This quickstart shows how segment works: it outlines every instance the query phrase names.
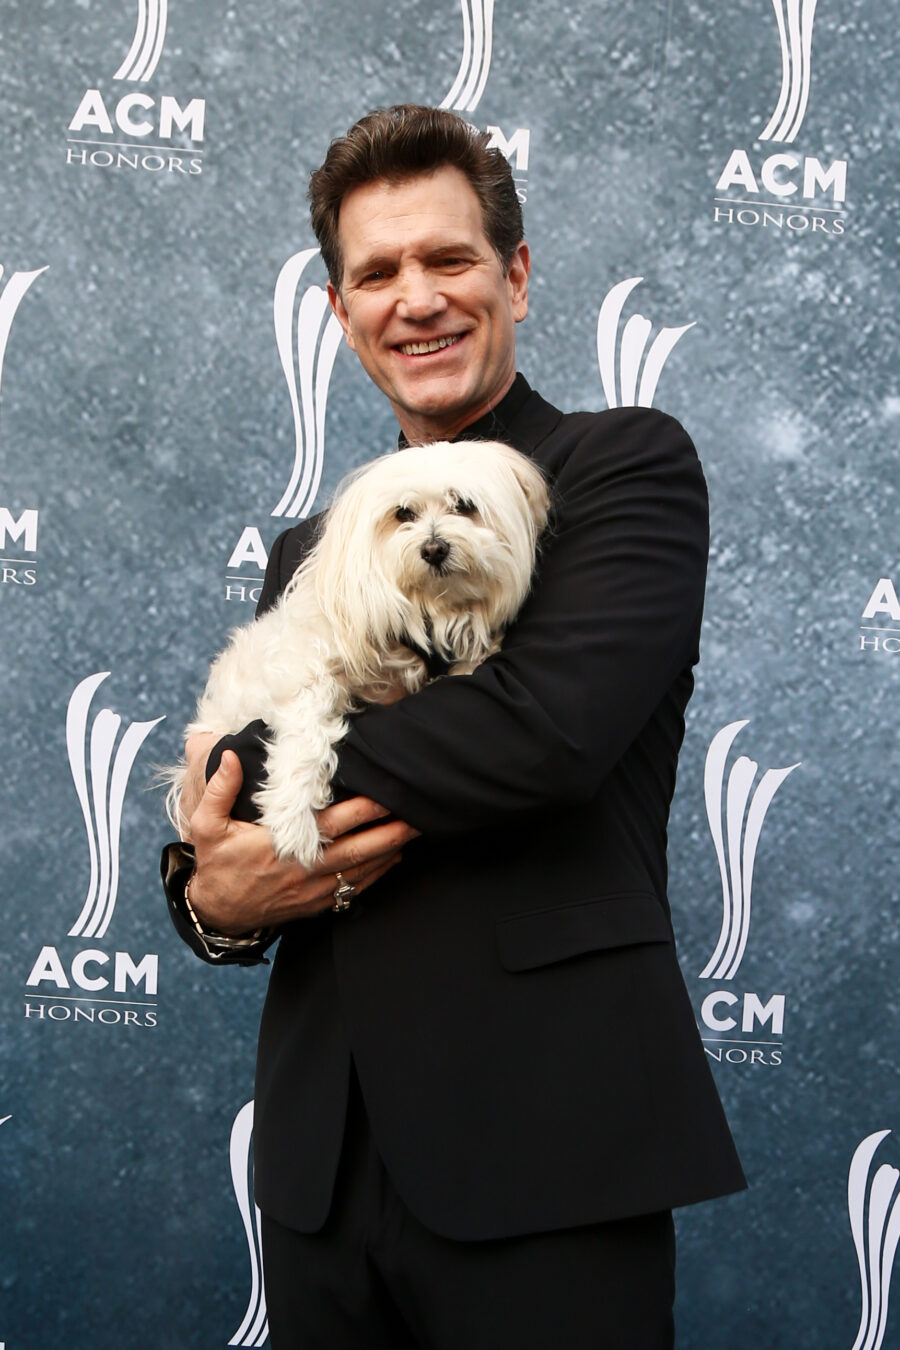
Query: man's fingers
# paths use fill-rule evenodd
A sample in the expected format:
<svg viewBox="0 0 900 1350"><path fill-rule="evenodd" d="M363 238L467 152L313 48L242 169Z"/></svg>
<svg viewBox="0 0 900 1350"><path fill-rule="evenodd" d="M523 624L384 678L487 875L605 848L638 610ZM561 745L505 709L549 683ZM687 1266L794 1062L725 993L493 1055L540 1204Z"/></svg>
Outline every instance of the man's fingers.
<svg viewBox="0 0 900 1350"><path fill-rule="evenodd" d="M391 820L381 825L374 823L389 815L389 811L380 804L367 797L357 796L331 806L318 813L318 823L321 835L332 842L326 845L322 858L314 870L320 874L361 866L396 850L421 833L403 820Z"/></svg>
<svg viewBox="0 0 900 1350"><path fill-rule="evenodd" d="M356 834L344 834L326 847L315 869L319 874L332 873L366 865L398 850L420 833L404 821L390 821L380 825L374 825Z"/></svg>
<svg viewBox="0 0 900 1350"><path fill-rule="evenodd" d="M390 811L373 800L364 796L357 796L330 806L321 811L318 816L319 832L326 837L333 840L346 833L388 815Z"/></svg>
<svg viewBox="0 0 900 1350"><path fill-rule="evenodd" d="M209 780L204 793L191 819L191 832L196 836L198 829L222 828L230 818L230 813L242 785L243 774L239 758L233 751L227 750L223 754L219 767Z"/></svg>

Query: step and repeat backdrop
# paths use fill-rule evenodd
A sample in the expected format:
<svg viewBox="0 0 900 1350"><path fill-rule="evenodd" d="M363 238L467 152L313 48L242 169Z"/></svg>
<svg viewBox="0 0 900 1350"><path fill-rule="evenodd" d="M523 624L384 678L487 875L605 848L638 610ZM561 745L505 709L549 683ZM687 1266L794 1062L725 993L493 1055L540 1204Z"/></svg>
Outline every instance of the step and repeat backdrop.
<svg viewBox="0 0 900 1350"><path fill-rule="evenodd" d="M170 932L156 868L167 829L153 768L174 758L210 658L231 626L249 620L275 535L323 504L345 471L390 447L397 433L389 410L340 340L305 207L306 179L332 139L369 107L407 100L451 106L488 132L513 165L534 260L531 316L520 331L520 367L545 396L567 409L653 403L683 420L697 442L710 484L713 539L705 635L671 826L672 898L682 962L701 1033L752 1184L749 1193L680 1213L679 1345L685 1349L875 1350L900 1343L900 1309L889 1304L900 1229L900 940L897 718L900 658L896 13L858 0L327 0L5 0L0 33L0 495L3 941L0 945L0 1343L4 1350L264 1346L268 1334L251 1178L253 1054L266 970L205 967Z"/></svg>

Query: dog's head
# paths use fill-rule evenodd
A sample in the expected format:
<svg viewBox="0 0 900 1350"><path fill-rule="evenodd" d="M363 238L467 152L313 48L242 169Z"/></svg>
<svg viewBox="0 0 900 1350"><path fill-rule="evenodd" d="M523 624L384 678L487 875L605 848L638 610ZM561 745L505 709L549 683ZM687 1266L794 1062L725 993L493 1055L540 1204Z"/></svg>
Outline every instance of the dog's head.
<svg viewBox="0 0 900 1350"><path fill-rule="evenodd" d="M538 538L548 518L548 492L542 474L528 458L500 442L439 442L405 449L375 460L344 483L331 510L316 551L320 599L337 630L364 631L375 645L406 636L421 647L433 646L449 659L479 659L490 637L498 635L516 615L529 590Z"/></svg>

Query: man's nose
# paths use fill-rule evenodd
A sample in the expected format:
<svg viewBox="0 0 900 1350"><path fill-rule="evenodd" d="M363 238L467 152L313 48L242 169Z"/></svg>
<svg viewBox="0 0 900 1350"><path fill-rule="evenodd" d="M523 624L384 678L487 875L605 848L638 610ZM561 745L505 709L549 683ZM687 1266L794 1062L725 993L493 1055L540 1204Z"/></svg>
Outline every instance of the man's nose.
<svg viewBox="0 0 900 1350"><path fill-rule="evenodd" d="M438 279L425 270L418 270L405 273L400 277L400 292L397 306L400 317L420 321L442 313L446 308L447 302L438 284Z"/></svg>

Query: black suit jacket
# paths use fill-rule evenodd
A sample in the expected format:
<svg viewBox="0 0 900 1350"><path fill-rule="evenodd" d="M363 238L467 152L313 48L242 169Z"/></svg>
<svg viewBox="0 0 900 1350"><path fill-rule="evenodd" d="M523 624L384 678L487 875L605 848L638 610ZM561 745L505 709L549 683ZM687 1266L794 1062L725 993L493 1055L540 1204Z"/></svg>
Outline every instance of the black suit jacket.
<svg viewBox="0 0 900 1350"><path fill-rule="evenodd" d="M261 1209L288 1226L313 1232L327 1217L340 1148L352 1054L377 1146L401 1196L424 1225L451 1239L489 1239L666 1209L741 1188L745 1184L703 1050L676 958L666 892L666 829L700 629L708 542L706 487L693 445L675 420L643 408L563 415L530 390L521 375L501 406L463 435L498 437L534 457L551 479L556 517L533 591L500 652L469 677L440 679L412 698L356 716L340 753L339 788L369 795L423 831L391 873L362 897L354 912L294 923L280 937L260 1032L255 1117L256 1192ZM260 607L273 604L314 536L307 521L278 538L271 557Z"/></svg>

